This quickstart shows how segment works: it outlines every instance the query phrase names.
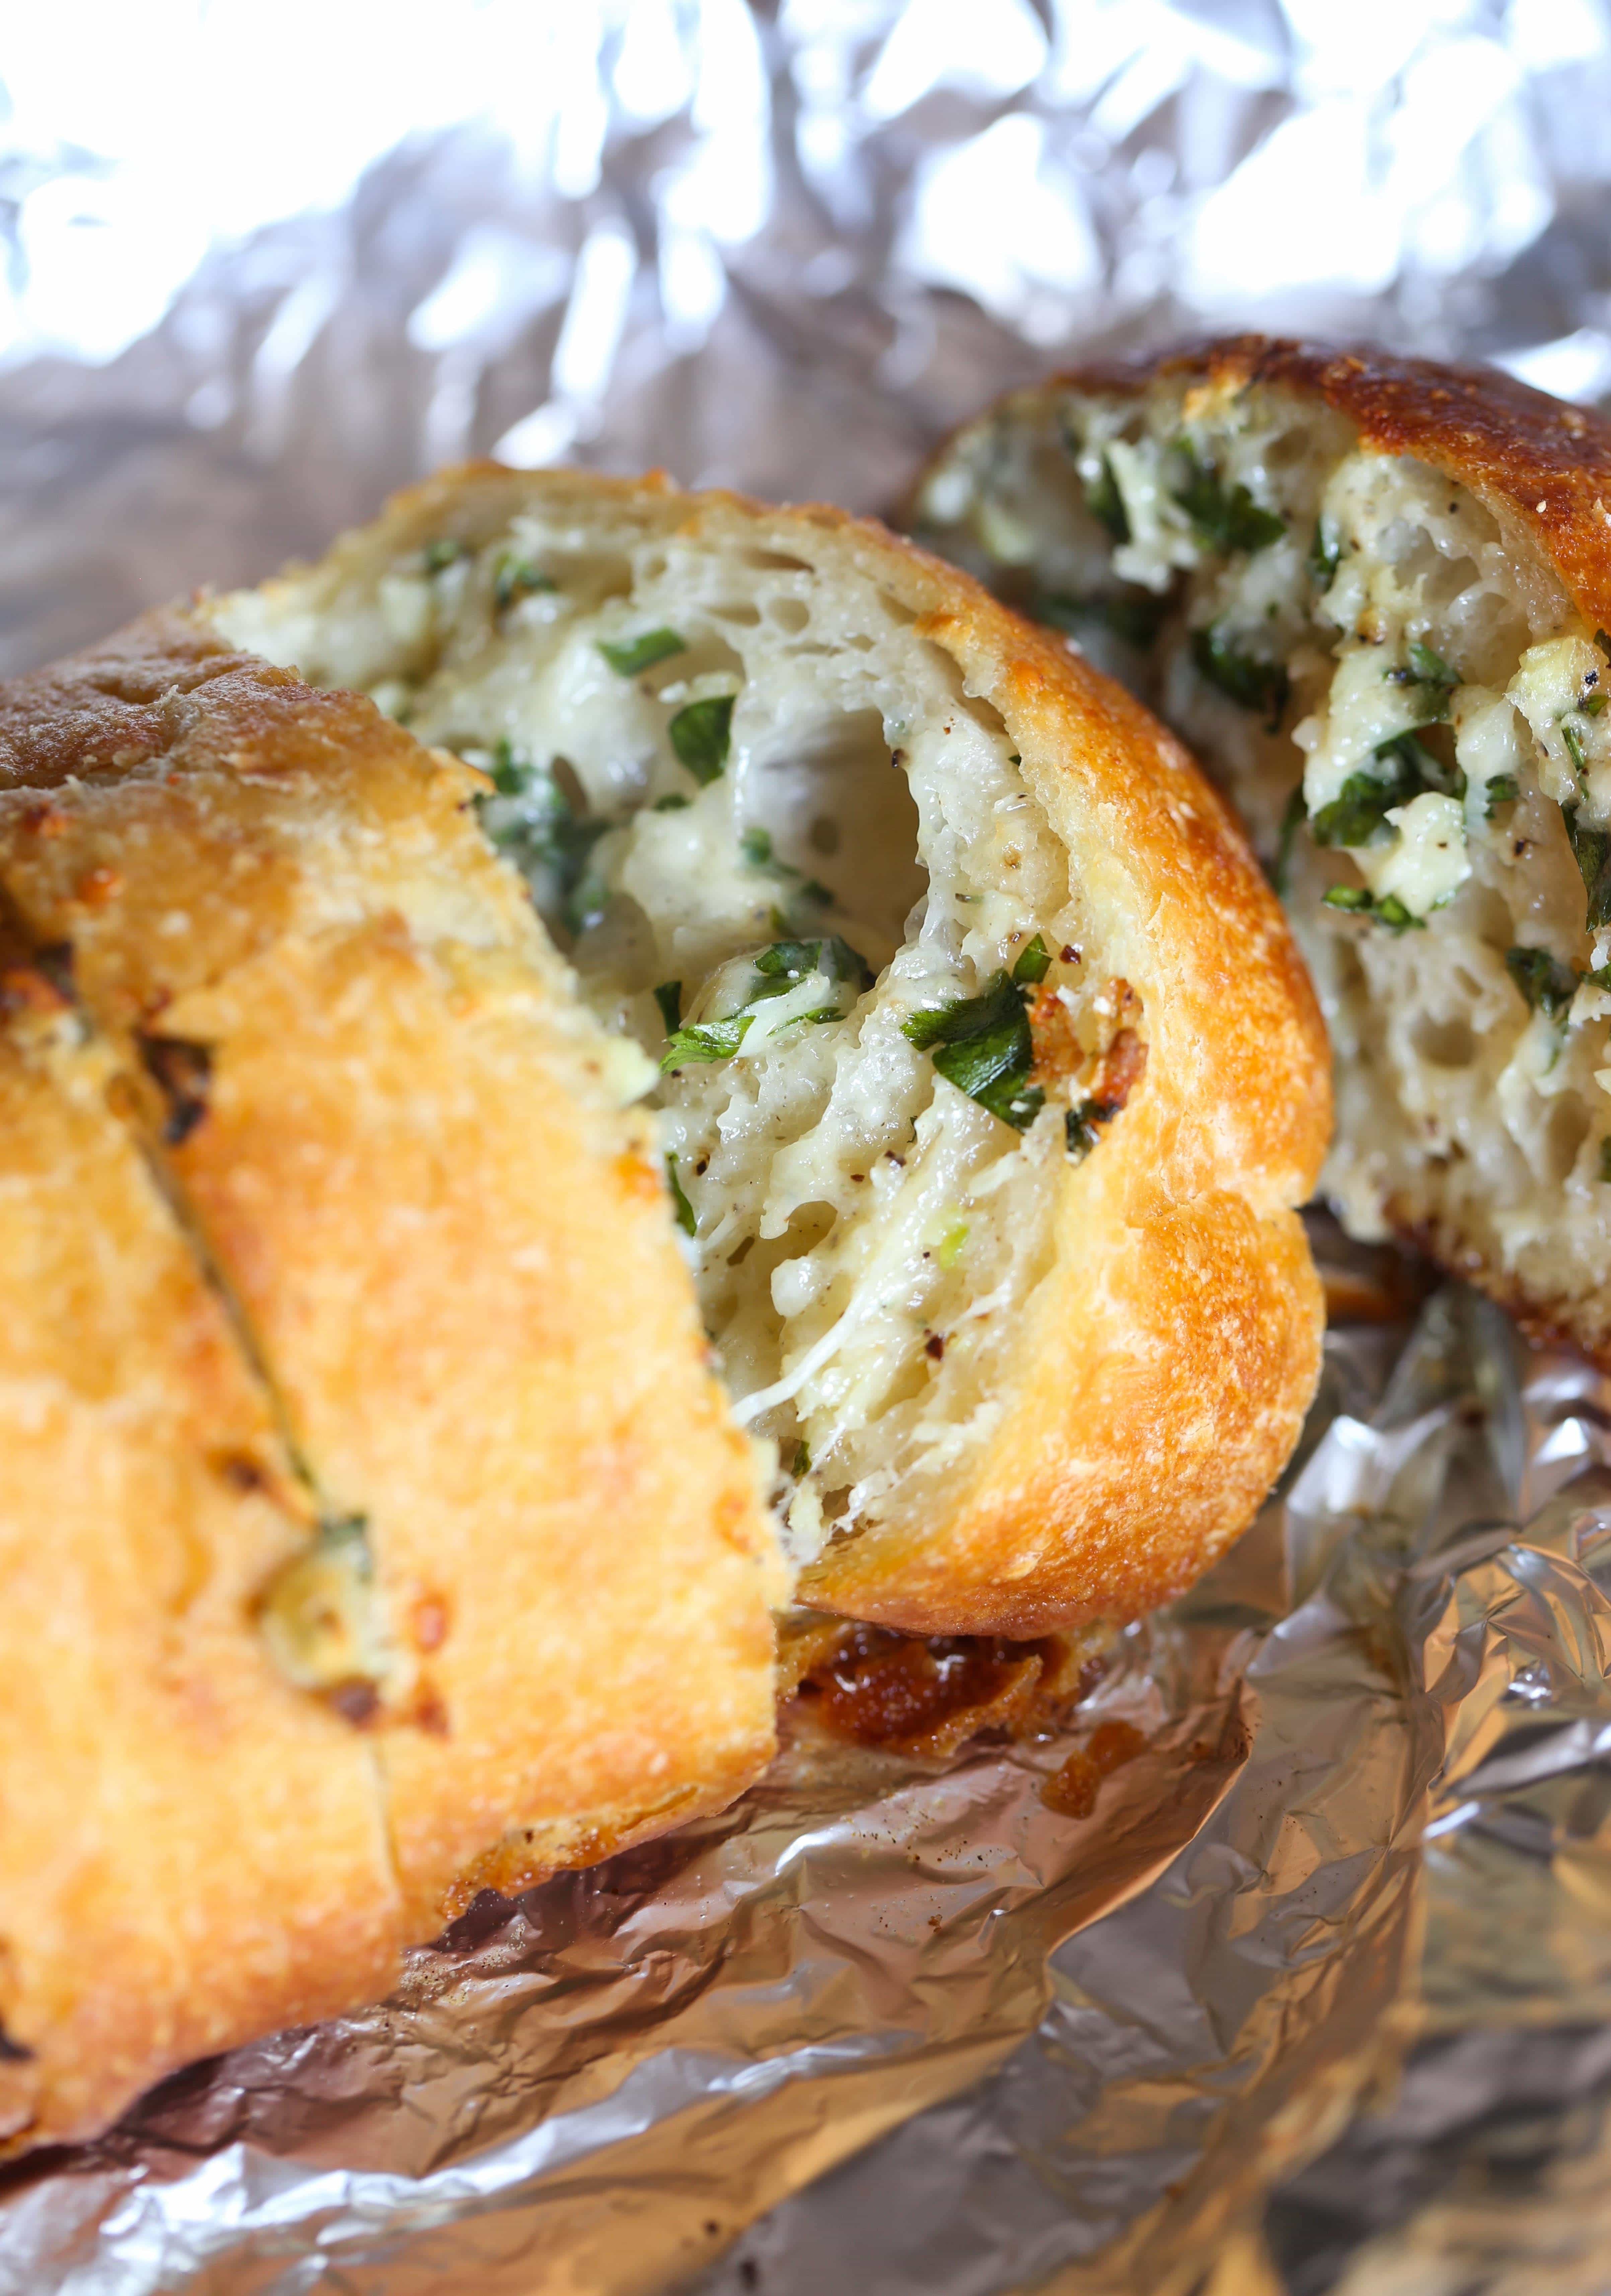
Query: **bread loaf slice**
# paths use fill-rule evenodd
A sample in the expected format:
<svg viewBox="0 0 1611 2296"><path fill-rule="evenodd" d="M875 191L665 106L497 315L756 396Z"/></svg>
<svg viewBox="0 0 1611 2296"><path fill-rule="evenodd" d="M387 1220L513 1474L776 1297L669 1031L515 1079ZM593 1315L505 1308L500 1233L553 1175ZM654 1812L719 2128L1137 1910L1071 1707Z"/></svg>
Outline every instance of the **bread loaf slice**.
<svg viewBox="0 0 1611 2296"><path fill-rule="evenodd" d="M1513 1308L1534 1332L1565 1335L1611 1366L1611 424L1492 373L1245 338L1130 369L1077 372L1009 398L956 436L927 472L912 504L916 531L1016 603L1067 632L1160 709L1235 800L1279 886L1318 987L1334 1045L1338 1122L1323 1186L1356 1236L1406 1235Z"/></svg>
<svg viewBox="0 0 1611 2296"><path fill-rule="evenodd" d="M171 614L0 692L0 1416L7 1457L0 1711L0 2114L14 2144L87 2134L156 2075L193 2055L382 1993L404 1944L433 1936L484 1882L511 1889L731 1799L773 1746L771 1604L786 1590L749 1455L711 1374L645 1119L622 1107L645 1070L580 1008L516 878L479 830L473 771L418 744L361 699L317 693Z"/></svg>
<svg viewBox="0 0 1611 2296"><path fill-rule="evenodd" d="M651 1068L669 1184L736 1415L776 1461L775 1498L803 1601L916 1631L1033 1634L1097 1614L1134 1615L1194 1577L1247 1521L1290 1450L1316 1374L1319 1300L1295 1207L1311 1190L1328 1119L1319 1022L1277 907L1218 802L1175 743L1123 694L963 580L866 522L574 472L522 474L481 465L412 491L314 568L198 609L223 636L326 688L355 688L483 775L482 825L521 866L595 1013Z"/></svg>

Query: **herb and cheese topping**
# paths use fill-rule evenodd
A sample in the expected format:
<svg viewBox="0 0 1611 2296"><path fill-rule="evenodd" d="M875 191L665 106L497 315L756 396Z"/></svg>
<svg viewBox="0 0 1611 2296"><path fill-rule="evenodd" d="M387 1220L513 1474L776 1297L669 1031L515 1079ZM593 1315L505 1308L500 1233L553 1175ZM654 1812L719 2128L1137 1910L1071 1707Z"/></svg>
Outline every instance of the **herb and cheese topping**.
<svg viewBox="0 0 1611 2296"><path fill-rule="evenodd" d="M960 436L924 484L917 535L1077 643L1172 723L1231 794L1287 904L1325 1007L1336 1055L1340 1131L1324 1183L1357 1233L1379 1236L1396 1222L1443 1219L1553 1294L1599 1284L1611 1258L1611 636L1586 627L1550 569L1465 488L1426 463L1365 448L1349 421L1315 399L1280 389L1161 378L1138 398L1047 390L1023 394Z"/></svg>
<svg viewBox="0 0 1611 2296"><path fill-rule="evenodd" d="M994 1427L1015 1318L1054 1261L1053 1209L1071 1169L1097 1148L1142 1070L1137 1058L1113 1084L1115 1029L1144 1055L1145 1015L1085 955L1092 938L1064 848L1027 789L1008 729L869 578L821 575L803 559L689 529L670 533L604 508L582 528L532 512L495 530L431 537L378 577L366 568L228 602L226 633L314 681L362 687L423 740L456 751L487 775L481 824L528 880L541 914L622 1053L621 1083L656 1108L670 1210L695 1267L704 1318L739 1419L777 1464L776 1494L795 1558L809 1561L838 1528L876 1521L897 1483L904 1514L947 1481Z"/></svg>

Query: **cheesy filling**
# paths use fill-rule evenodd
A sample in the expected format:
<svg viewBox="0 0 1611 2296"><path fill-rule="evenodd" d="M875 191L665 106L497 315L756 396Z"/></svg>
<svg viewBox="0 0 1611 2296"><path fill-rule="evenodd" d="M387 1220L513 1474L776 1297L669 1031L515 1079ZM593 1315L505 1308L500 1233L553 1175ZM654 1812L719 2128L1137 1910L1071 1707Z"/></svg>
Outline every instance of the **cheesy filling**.
<svg viewBox="0 0 1611 2296"><path fill-rule="evenodd" d="M1359 1234L1438 1219L1557 1298L1592 1292L1611 1260L1611 638L1586 627L1550 569L1466 489L1418 460L1367 450L1341 415L1282 390L1161 381L1138 399L1030 392L960 437L925 486L918 535L1073 641L1160 709L1236 801L1287 905L1325 1008L1337 1060L1338 1135L1323 1185Z"/></svg>
<svg viewBox="0 0 1611 2296"><path fill-rule="evenodd" d="M874 583L785 554L601 513L582 527L534 512L494 532L428 538L398 562L227 600L218 616L226 636L324 684L363 688L423 740L455 750L488 775L483 825L522 870L590 1006L619 1045L622 1089L656 1107L672 1204L696 1273L703 1316L739 1417L763 1448L794 1559L808 1561L839 1530L920 1512L997 1422L1014 1322L1052 1261L1051 1210L1061 1176L1100 1136L1080 1123L1077 1062L1040 1081L1032 1073L1031 999L1096 1054L1103 991L1064 849L1027 789L1007 727Z"/></svg>

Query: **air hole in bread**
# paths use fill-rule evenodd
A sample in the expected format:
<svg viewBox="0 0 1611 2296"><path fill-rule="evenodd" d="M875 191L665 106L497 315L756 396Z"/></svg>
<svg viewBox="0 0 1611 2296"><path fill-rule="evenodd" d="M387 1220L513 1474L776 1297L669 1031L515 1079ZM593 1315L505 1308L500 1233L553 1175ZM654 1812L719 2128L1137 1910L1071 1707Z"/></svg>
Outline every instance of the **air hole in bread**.
<svg viewBox="0 0 1611 2296"><path fill-rule="evenodd" d="M1440 1020L1423 1014L1413 1023L1413 1041L1416 1055L1434 1068L1458 1069L1468 1067L1477 1055L1477 1042L1469 1022L1463 1018Z"/></svg>

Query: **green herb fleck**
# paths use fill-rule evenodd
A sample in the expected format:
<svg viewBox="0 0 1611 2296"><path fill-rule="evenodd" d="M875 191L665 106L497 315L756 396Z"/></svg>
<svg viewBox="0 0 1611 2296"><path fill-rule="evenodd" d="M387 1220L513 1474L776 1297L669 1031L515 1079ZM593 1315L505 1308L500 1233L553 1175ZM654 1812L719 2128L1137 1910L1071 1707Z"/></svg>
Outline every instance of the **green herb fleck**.
<svg viewBox="0 0 1611 2296"><path fill-rule="evenodd" d="M773 849L770 833L762 827L750 827L743 832L740 840L741 855L746 865L759 869L773 865Z"/></svg>
<svg viewBox="0 0 1611 2296"><path fill-rule="evenodd" d="M518 756L505 739L495 748L492 772L494 791L480 800L483 825L494 844L528 876L542 913L579 934L603 915L609 890L589 865L593 849L612 824L577 813L550 771Z"/></svg>
<svg viewBox="0 0 1611 2296"><path fill-rule="evenodd" d="M660 1065L664 1073L686 1064L714 1063L735 1056L754 1016L744 1011L724 1020L678 1029L671 1036Z"/></svg>
<svg viewBox="0 0 1611 2296"><path fill-rule="evenodd" d="M686 650L686 641L673 630L662 627L641 634L633 638L617 643L599 642L597 649L612 670L625 677L634 676L664 660Z"/></svg>
<svg viewBox="0 0 1611 2296"><path fill-rule="evenodd" d="M1417 689L1421 698L1418 706L1426 713L1419 722L1434 723L1448 719L1450 696L1461 682L1459 673L1452 670L1434 651L1418 639L1409 645L1407 664L1388 669L1384 674L1385 681Z"/></svg>
<svg viewBox="0 0 1611 2296"><path fill-rule="evenodd" d="M1365 887L1333 886L1322 896L1325 905L1339 910L1366 915L1398 934L1410 929L1425 929L1425 919L1412 914L1398 896L1390 894L1379 901Z"/></svg>
<svg viewBox="0 0 1611 2296"><path fill-rule="evenodd" d="M1567 716L1560 719L1560 728L1564 742L1575 770L1580 776L1585 775L1587 769L1587 758L1582 734Z"/></svg>
<svg viewBox="0 0 1611 2296"><path fill-rule="evenodd" d="M1593 931L1611 922L1611 837L1607 832L1579 824L1577 806L1562 807L1563 818L1586 891L1586 929Z"/></svg>
<svg viewBox="0 0 1611 2296"><path fill-rule="evenodd" d="M687 1236L694 1237L696 1232L696 1221L693 1207L681 1185L678 1177L678 1157L675 1152L668 1152L665 1160L668 1185L672 1200L677 1225Z"/></svg>
<svg viewBox="0 0 1611 2296"><path fill-rule="evenodd" d="M670 1037L676 1032L680 1023L682 1005L682 985L680 980L669 980L658 985L653 992L662 1018L666 1035Z"/></svg>
<svg viewBox="0 0 1611 2296"><path fill-rule="evenodd" d="M1555 1018L1563 1015L1571 1004L1578 984L1575 973L1544 948L1519 946L1508 949L1505 959L1508 971L1530 1008Z"/></svg>
<svg viewBox="0 0 1611 2296"><path fill-rule="evenodd" d="M1289 694L1289 680L1286 669L1278 663L1265 661L1245 652L1221 635L1217 625L1193 632L1191 651L1194 663L1204 679L1246 709L1268 712L1268 729L1278 732Z"/></svg>
<svg viewBox="0 0 1611 2296"><path fill-rule="evenodd" d="M506 553L498 562L494 581L494 603L497 612L503 613L526 595L555 592L557 586L552 578L530 562Z"/></svg>
<svg viewBox="0 0 1611 2296"><path fill-rule="evenodd" d="M495 789L499 795L511 797L522 795L530 788L536 776L536 767L530 760L518 758L508 737L501 737L496 745L491 775Z"/></svg>
<svg viewBox="0 0 1611 2296"><path fill-rule="evenodd" d="M1283 814L1274 863L1270 873L1272 888L1279 895L1285 895L1287 890L1292 852L1298 831L1307 816L1303 786L1301 780L1294 788Z"/></svg>
<svg viewBox="0 0 1611 2296"><path fill-rule="evenodd" d="M1020 985L1039 985L1045 978L1050 968L1051 959L1041 935L1037 933L1022 948L1012 969L1012 980Z"/></svg>
<svg viewBox="0 0 1611 2296"><path fill-rule="evenodd" d="M1108 455L1103 454L1097 476L1086 481L1084 491L1087 507L1116 544L1122 545L1131 540L1131 529L1122 495Z"/></svg>
<svg viewBox="0 0 1611 2296"><path fill-rule="evenodd" d="M1484 785L1484 819L1492 820L1500 807L1515 802L1520 794L1516 778L1507 775L1499 775L1492 777Z"/></svg>
<svg viewBox="0 0 1611 2296"><path fill-rule="evenodd" d="M1065 1152L1069 1160L1079 1163L1099 1144L1100 1133L1097 1128L1106 1124L1120 1112L1121 1103L1089 1097L1075 1106L1071 1106L1064 1113Z"/></svg>
<svg viewBox="0 0 1611 2296"><path fill-rule="evenodd" d="M907 1039L920 1050L930 1050L936 1071L998 1118L1022 1131L1032 1123L1045 1101L1042 1090L1027 1083L1035 1058L1026 1011L1027 990L1003 971L995 975L980 995L911 1014L902 1025Z"/></svg>
<svg viewBox="0 0 1611 2296"><path fill-rule="evenodd" d="M721 776L729 751L734 696L718 696L697 701L678 710L669 722L668 734L678 760L702 787Z"/></svg>
<svg viewBox="0 0 1611 2296"><path fill-rule="evenodd" d="M1286 529L1284 519L1257 504L1246 486L1238 482L1227 488L1214 466L1200 458L1190 440L1181 439L1179 449L1188 465L1188 483L1175 491L1173 499L1185 510L1202 545L1226 555L1237 552L1253 554L1280 539Z"/></svg>
<svg viewBox="0 0 1611 2296"><path fill-rule="evenodd" d="M779 939L762 951L755 959L755 970L769 983L764 994L776 995L816 972L833 980L854 981L860 990L872 986L875 976L864 958L840 936L825 940Z"/></svg>
<svg viewBox="0 0 1611 2296"><path fill-rule="evenodd" d="M810 1472L811 1461L809 1444L802 1436L797 1441L793 1467L793 1472L796 1479L802 1479Z"/></svg>
<svg viewBox="0 0 1611 2296"><path fill-rule="evenodd" d="M1349 775L1338 796L1312 817L1312 834L1319 846L1353 848L1367 844L1385 824L1387 811L1402 807L1428 790L1459 795L1464 794L1464 776L1457 775L1452 792L1448 788L1449 777L1431 753L1413 734L1406 734L1378 746L1372 755L1376 763L1389 768L1385 775L1364 769Z"/></svg>
<svg viewBox="0 0 1611 2296"><path fill-rule="evenodd" d="M444 537L432 541L423 551L423 562L426 571L433 575L442 571L469 554L467 545L455 538Z"/></svg>
<svg viewBox="0 0 1611 2296"><path fill-rule="evenodd" d="M686 796L679 793L671 793L656 800L651 809L657 813L665 813L687 808L691 801Z"/></svg>
<svg viewBox="0 0 1611 2296"><path fill-rule="evenodd" d="M1334 521L1322 515L1317 521L1308 555L1308 567L1317 589L1323 594L1329 589L1338 570L1342 552L1341 536Z"/></svg>

